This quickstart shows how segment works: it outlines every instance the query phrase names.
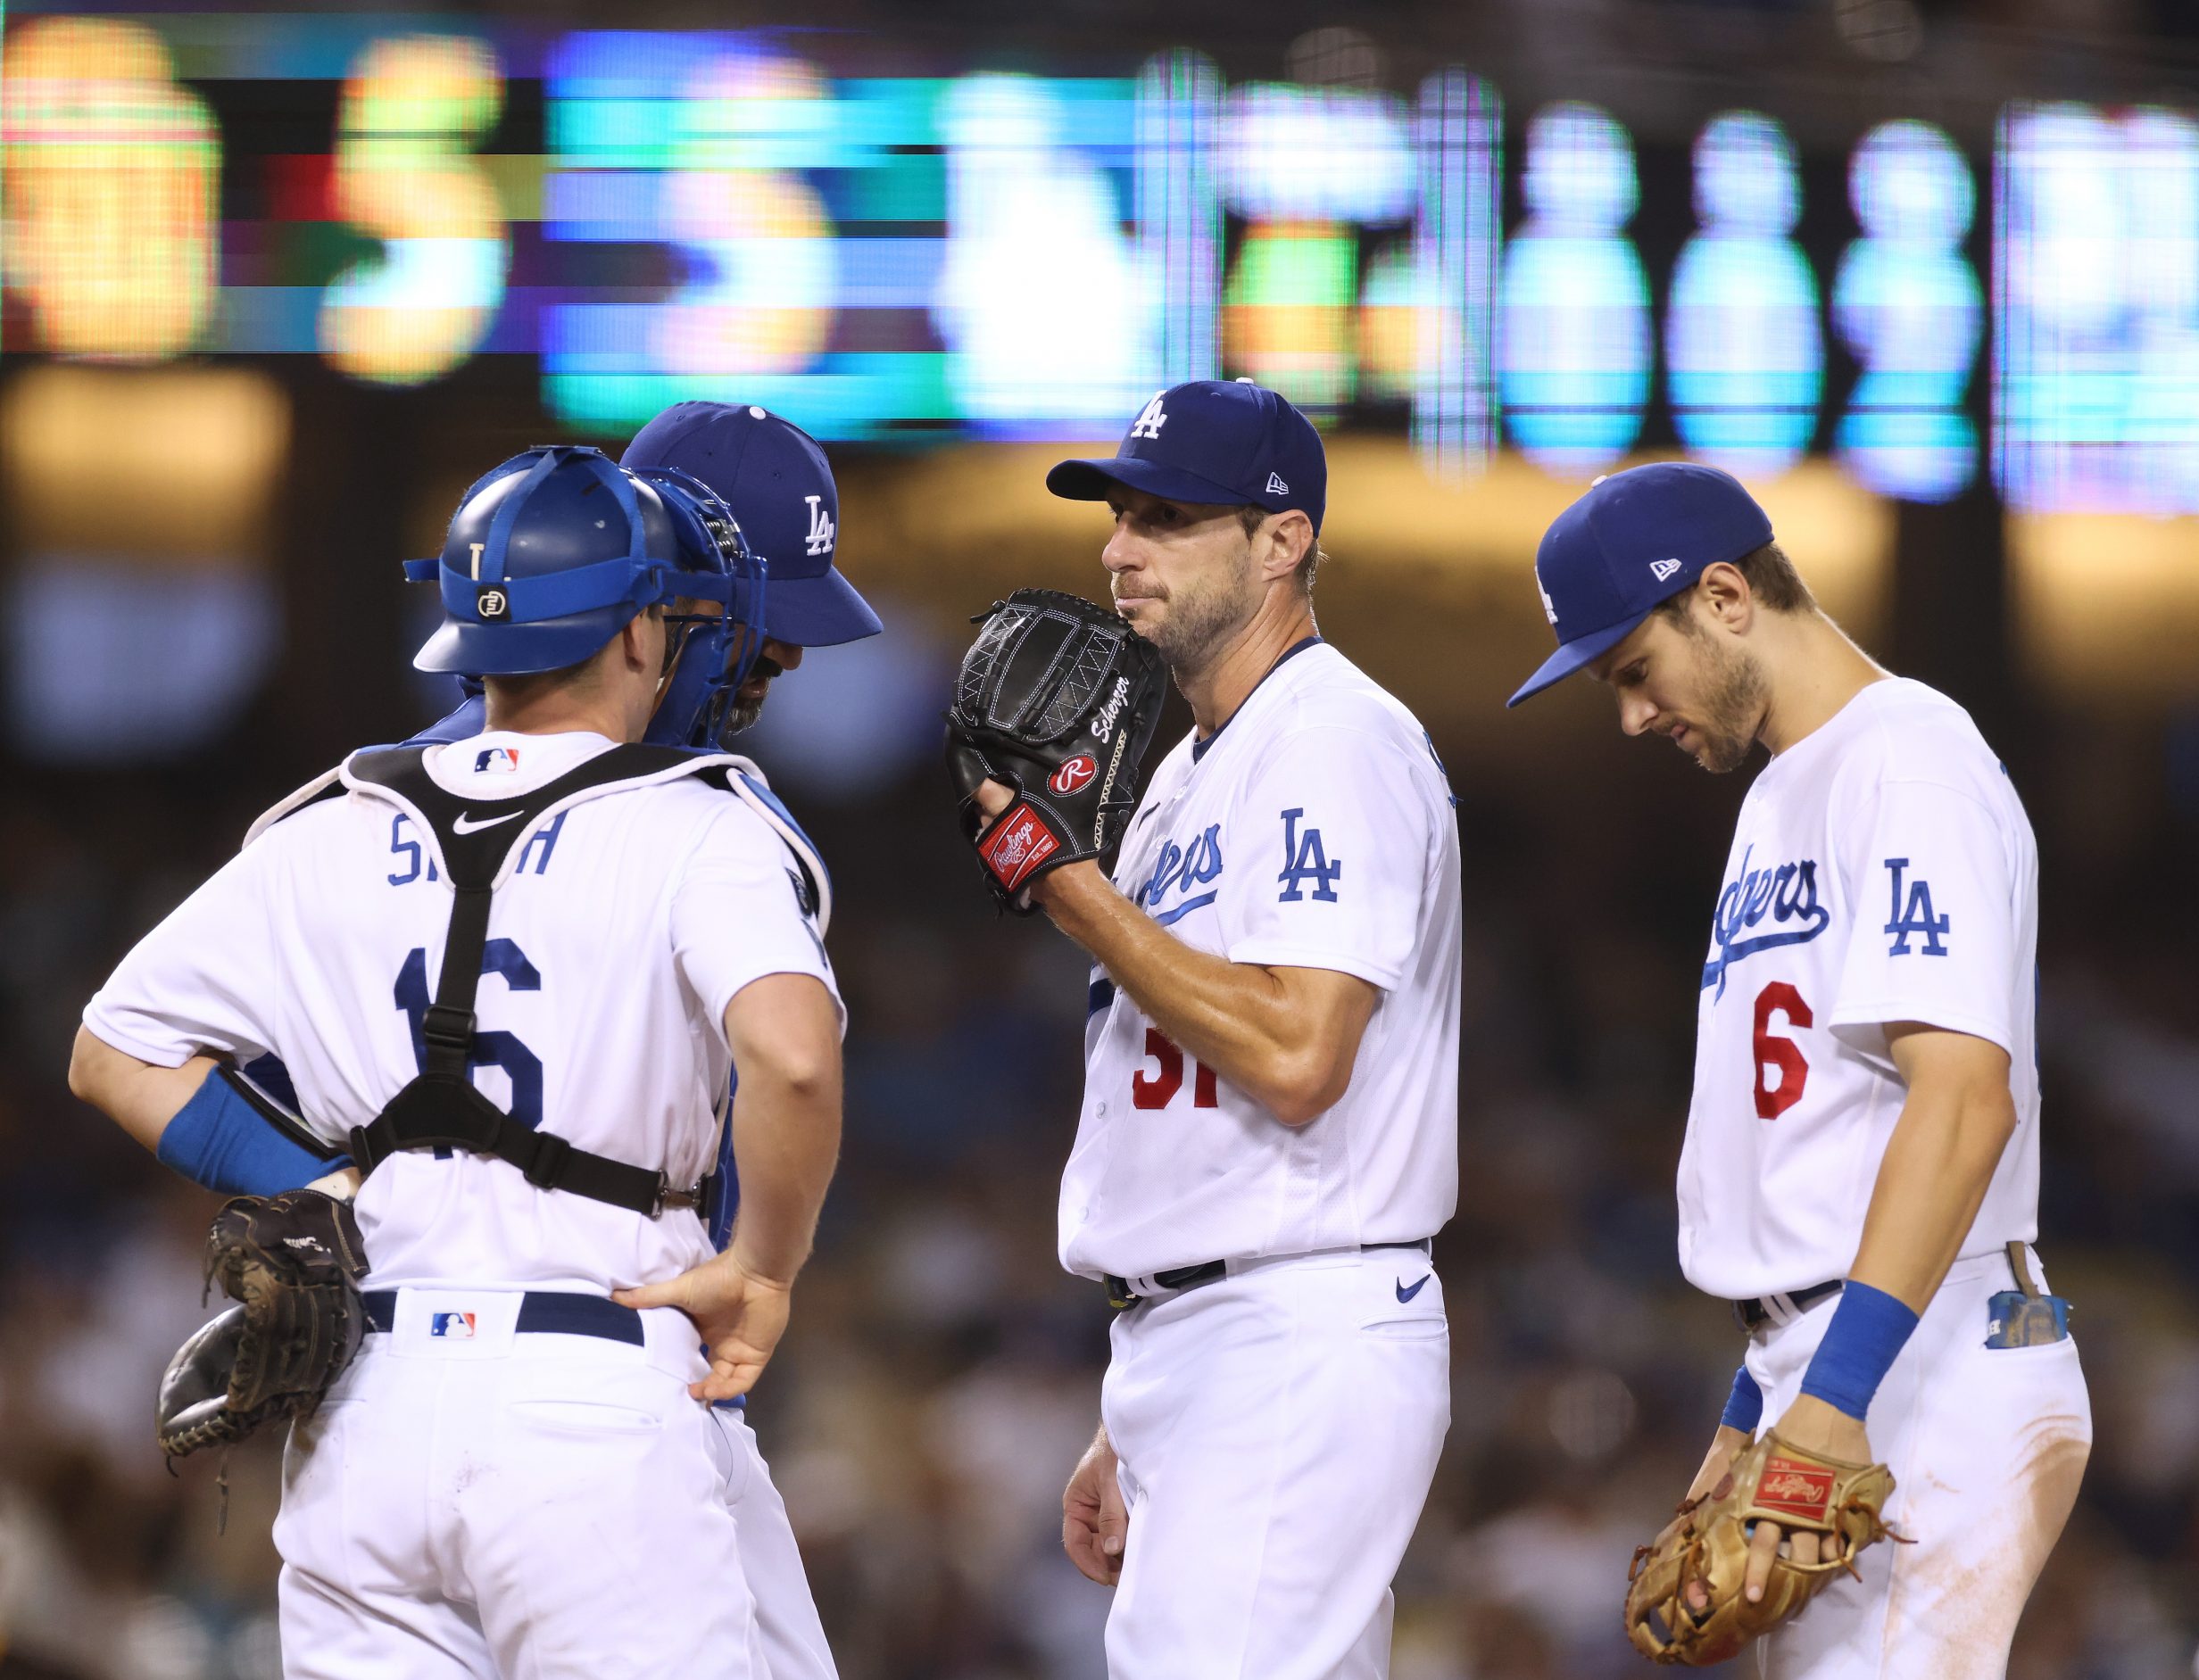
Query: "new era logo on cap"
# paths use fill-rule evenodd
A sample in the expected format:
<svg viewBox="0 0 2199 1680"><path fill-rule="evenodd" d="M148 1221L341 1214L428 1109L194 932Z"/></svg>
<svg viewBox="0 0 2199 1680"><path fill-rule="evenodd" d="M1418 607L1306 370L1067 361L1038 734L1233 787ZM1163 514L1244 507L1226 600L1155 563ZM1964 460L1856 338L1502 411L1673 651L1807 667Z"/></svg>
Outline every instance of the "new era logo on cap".
<svg viewBox="0 0 2199 1680"><path fill-rule="evenodd" d="M1268 476L1265 489L1270 495L1288 495L1290 486L1277 475L1272 472Z"/></svg>
<svg viewBox="0 0 2199 1680"><path fill-rule="evenodd" d="M1650 570L1656 580L1660 582L1665 581L1680 570L1684 563L1677 558L1670 558L1651 563Z"/></svg>

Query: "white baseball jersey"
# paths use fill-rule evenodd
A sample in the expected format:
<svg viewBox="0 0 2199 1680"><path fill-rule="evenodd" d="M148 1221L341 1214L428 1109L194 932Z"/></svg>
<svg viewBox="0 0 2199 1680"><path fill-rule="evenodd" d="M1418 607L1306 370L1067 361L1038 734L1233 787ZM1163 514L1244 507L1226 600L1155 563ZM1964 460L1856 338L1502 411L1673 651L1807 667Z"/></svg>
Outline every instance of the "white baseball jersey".
<svg viewBox="0 0 2199 1680"><path fill-rule="evenodd" d="M773 828L743 801L687 775L636 790L586 791L544 814L494 896L477 1011L474 1081L494 1103L576 1146L690 1183L713 1166L731 1064L723 1011L740 989L764 975L792 972L834 984L792 854ZM422 1021L432 997L453 900L430 836L375 790L355 788L269 826L133 949L86 1010L93 1034L146 1063L174 1067L202 1049L248 1062L267 1052L282 1058L312 1130L338 1146L422 1069ZM674 1275L711 1254L701 1220L681 1210L652 1219L569 1193L539 1190L500 1159L398 1152L367 1179L356 1204L377 1288L442 1281L604 1291ZM528 793L613 745L601 735L490 732L427 751L428 772L444 790L488 800Z"/></svg>
<svg viewBox="0 0 2199 1680"><path fill-rule="evenodd" d="M1870 684L1825 724L1771 760L1745 799L1716 910L1702 981L1694 1089L1678 1183L1680 1266L1697 1288L1730 1299L1793 1290L1846 1275L1855 1255L1879 1167L1906 1096L1882 1026L1911 1021L1986 1038L2009 1052L2017 1125L1960 1254L1976 1256L2036 1236L2039 1097L2034 1045L2037 856L2029 820L2004 768L1965 711L1926 685L1896 678Z"/></svg>
<svg viewBox="0 0 2199 1680"><path fill-rule="evenodd" d="M1187 737L1162 761L1124 838L1114 882L1187 945L1240 964L1331 969L1359 977L1381 990L1342 1100L1303 1128L1289 1128L1179 1047L1104 977L1095 974L1083 1107L1058 1210L1061 1261L1074 1272L1136 1277L1212 1260L1280 1255L1431 1237L1455 1211L1461 955L1459 849L1448 784L1424 732L1408 711L1332 647L1310 638L1285 656L1220 730L1204 741Z"/></svg>

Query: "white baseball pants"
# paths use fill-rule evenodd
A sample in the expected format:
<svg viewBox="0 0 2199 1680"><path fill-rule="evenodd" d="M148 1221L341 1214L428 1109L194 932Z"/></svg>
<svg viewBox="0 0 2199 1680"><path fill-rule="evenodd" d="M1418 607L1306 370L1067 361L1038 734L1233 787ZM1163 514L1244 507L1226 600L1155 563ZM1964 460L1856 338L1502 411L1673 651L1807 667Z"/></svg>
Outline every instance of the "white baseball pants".
<svg viewBox="0 0 2199 1680"><path fill-rule="evenodd" d="M1897 1486L1884 1516L1915 1544L1877 1543L1859 1555L1860 1581L1838 1575L1795 1620L1760 1641L1740 1661L1767 1680L2001 1680L2029 1592L2070 1512L2093 1437L2090 1405L2074 1338L2035 1348L1987 1348L1990 1296L2016 1287L2004 1254L1958 1260L1876 1394L1865 1421L1872 1452L1891 1468ZM1835 1312L1836 1295L1787 1325L1761 1330L1752 1338L1746 1361L1764 1392L1763 1428L1772 1427L1798 1394L1803 1375Z"/></svg>
<svg viewBox="0 0 2199 1680"><path fill-rule="evenodd" d="M1449 1345L1440 1284L1419 1251L1375 1249L1233 1264L1227 1278L1141 1304L1116 1317L1101 1407L1130 1516L1124 1568L1105 1634L1110 1680L1376 1680L1388 1672L1394 1576L1419 1519L1449 1420Z"/></svg>
<svg viewBox="0 0 2199 1680"><path fill-rule="evenodd" d="M401 1289L392 1332L369 1334L357 1360L287 1446L276 1542L283 1558L279 1610L286 1680L360 1680L401 1674L411 1680L604 1680L676 1674L720 1680L829 1680L834 1672L783 1508L744 1420L691 1400L685 1386L702 1372L693 1326L674 1311L642 1313L645 1346L577 1335L515 1333L519 1293L469 1289Z"/></svg>

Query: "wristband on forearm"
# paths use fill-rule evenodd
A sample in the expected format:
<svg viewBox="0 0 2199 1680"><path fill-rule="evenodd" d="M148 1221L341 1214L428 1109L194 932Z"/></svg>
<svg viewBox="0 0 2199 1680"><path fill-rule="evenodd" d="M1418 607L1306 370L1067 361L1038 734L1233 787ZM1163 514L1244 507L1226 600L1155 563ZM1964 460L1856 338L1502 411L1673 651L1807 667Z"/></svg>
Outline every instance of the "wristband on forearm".
<svg viewBox="0 0 2199 1680"><path fill-rule="evenodd" d="M1900 1300L1876 1287L1850 1279L1845 1286L1838 1305L1801 1383L1801 1393L1817 1397L1857 1420L1863 1420L1885 1375L1917 1327L1920 1317Z"/></svg>
<svg viewBox="0 0 2199 1680"><path fill-rule="evenodd" d="M164 1164L203 1187L228 1194L270 1196L302 1187L349 1162L338 1153L316 1154L288 1134L251 1101L228 1068L215 1068L162 1131L155 1153Z"/></svg>
<svg viewBox="0 0 2199 1680"><path fill-rule="evenodd" d="M1760 1387L1745 1365L1736 1371L1732 1389L1721 1419L1721 1427L1730 1428L1753 1435L1760 1422L1763 1410L1763 1394Z"/></svg>

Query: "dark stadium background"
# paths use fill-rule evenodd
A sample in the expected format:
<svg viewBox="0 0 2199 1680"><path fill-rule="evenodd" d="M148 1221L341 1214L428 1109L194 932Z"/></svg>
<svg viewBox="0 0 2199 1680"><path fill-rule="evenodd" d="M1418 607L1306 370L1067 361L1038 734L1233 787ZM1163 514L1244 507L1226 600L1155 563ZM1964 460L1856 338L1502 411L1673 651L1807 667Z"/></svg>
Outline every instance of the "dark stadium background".
<svg viewBox="0 0 2199 1680"><path fill-rule="evenodd" d="M0 793L0 1678L245 1680L275 1674L272 1450L236 1454L223 1536L212 1463L166 1475L150 1432L154 1379L200 1318L198 1245L214 1198L174 1179L64 1089L67 1047L81 1005L129 943L231 852L256 811L354 746L397 738L440 708L406 663L428 619L394 562L431 551L464 484L516 449L581 433L546 412L534 354L491 346L431 383L378 389L308 353L184 355L149 371L46 356L12 277L0 383L0 578L10 682ZM791 1509L842 1671L852 1680L1097 1680L1106 1594L1076 1577L1058 1546L1059 1487L1094 1423L1108 1310L1053 1263L1053 1193L1076 1113L1084 964L1042 923L998 920L953 828L933 724L970 613L1022 583L1100 592L1099 514L1046 503L1036 482L1060 443L972 442L944 433L831 447L842 492L841 565L878 606L889 633L786 678L752 749L821 843L838 885L831 947L851 1009L846 1150L788 1339L751 1414ZM1739 1352L1727 1315L1677 1274L1672 1181L1687 1105L1702 934L1746 775L1710 782L1660 743L1622 741L1605 695L1580 684L1512 716L1500 704L1548 641L1527 575L1533 529L1571 493L1504 459L1481 489L1386 499L1405 451L1400 414L1370 401L1339 416L1322 629L1428 723L1456 790L1466 882L1460 1213L1436 1245L1452 1316L1455 1420L1442 1471L1398 1586L1397 1680L1597 1680L1639 1672L1617 1628L1627 1555L1685 1487ZM2093 533L2110 631L2079 630L2021 590L2005 511L1983 483L1939 507L1817 494L1780 533L1799 564L1859 540L1809 509L1874 509L1870 562L1826 593L1871 652L1970 706L2008 761L2041 843L2045 1263L2076 1310L2099 1436L2081 1500L2017 1640L2017 1680L2161 1680L2194 1672L2199 1594L2199 520L2104 522ZM1276 79L1302 31L1346 21L1365 34L1386 87L1459 62L1503 88L1507 154L1548 99L1596 99L1632 127L1641 166L1635 241L1658 304L1689 222L1688 145L1710 113L1752 103L1788 122L1803 157L1802 245L1822 286L1846 240L1846 148L1874 120L1918 114L1953 133L1980 182L1968 256L1987 263L1994 113L2012 96L2199 103L2199 17L2185 0L1763 1L1679 5L1619 0L1354 8L955 4L875 4L811 7L826 57L869 74L1131 74L1151 50L1198 45L1232 79ZM161 463L194 413L187 379L240 369L280 396L280 467L235 527L274 608L264 666L195 738L164 717L186 637L132 595L171 575ZM269 159L327 152L339 94L333 79L195 79L219 128L224 224L273 217ZM62 407L119 392L153 433L101 440L51 478L31 436ZM330 228L284 244L260 284L323 286L373 243ZM604 21L564 5L391 18L393 25L549 33ZM114 592L37 613L29 581L55 551L98 557ZM514 76L482 153L544 149L541 84ZM97 732L66 726L117 661L154 674ZM618 26L725 29L768 20L665 3ZM555 260L568 285L609 283L515 222L515 272ZM1856 369L1830 334L1819 453ZM2126 538L2170 558L2133 588L2115 547ZM1657 379L1641 448L1678 446ZM1892 62L1864 47L1914 22L1923 46ZM630 252L617 284L670 286ZM1979 371L1967 401L1984 427L1989 380ZM25 671L60 674L27 699Z"/></svg>

